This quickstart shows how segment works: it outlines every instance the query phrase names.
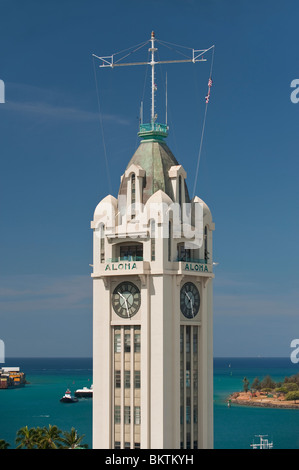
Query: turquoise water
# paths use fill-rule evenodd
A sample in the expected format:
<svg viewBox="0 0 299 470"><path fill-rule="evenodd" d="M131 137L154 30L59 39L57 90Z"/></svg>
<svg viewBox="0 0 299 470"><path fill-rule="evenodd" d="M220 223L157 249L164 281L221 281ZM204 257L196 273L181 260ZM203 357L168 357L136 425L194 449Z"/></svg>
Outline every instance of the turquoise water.
<svg viewBox="0 0 299 470"><path fill-rule="evenodd" d="M273 441L275 449L299 449L299 410L291 410L260 408L233 405L229 408L226 401L227 396L234 391L241 391L243 387L243 378L247 377L250 382L256 377L262 378L269 374L276 381L282 380L287 376L293 375L299 371L299 367L291 362L289 358L220 358L214 360L214 448L219 449L248 449L253 442L255 435L266 434Z"/></svg>
<svg viewBox="0 0 299 470"><path fill-rule="evenodd" d="M62 404L59 400L68 387L73 392L78 388L92 385L92 360L87 358L55 359L44 358L32 359L15 359L6 359L5 366L20 366L25 373L30 384L21 389L5 390L0 390L0 439L4 439L11 444L11 448L15 447L15 441L16 431L24 426L33 427L41 427L56 424L60 429L69 431L73 425L80 435L85 434L84 442L92 448L92 399L83 399L74 404ZM257 376L261 379L268 374L277 381L298 372L298 366L291 363L290 358L215 358L214 364L214 449L248 449L256 434L267 434L274 443L274 449L299 449L299 410L266 409L241 406L227 407L226 399L231 392L242 390L245 375L250 382Z"/></svg>
<svg viewBox="0 0 299 470"><path fill-rule="evenodd" d="M51 359L47 358L21 359L12 359L6 359L5 366L20 366L30 384L20 389L0 390L0 439L4 439L11 444L11 448L15 448L15 438L17 430L24 426L33 427L40 427L56 424L62 431L70 431L72 426L76 428L79 435L85 434L84 442L91 448L92 444L92 399L82 399L78 402L73 404L60 403L60 399L69 387L73 394L77 388L92 385L92 359Z"/></svg>

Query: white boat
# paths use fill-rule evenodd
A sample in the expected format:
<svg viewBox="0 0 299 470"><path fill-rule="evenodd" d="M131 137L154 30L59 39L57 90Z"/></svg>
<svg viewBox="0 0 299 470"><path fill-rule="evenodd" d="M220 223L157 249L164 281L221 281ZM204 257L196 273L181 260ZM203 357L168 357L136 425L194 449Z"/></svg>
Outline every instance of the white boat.
<svg viewBox="0 0 299 470"><path fill-rule="evenodd" d="M258 443L254 443L250 446L254 449L272 449L273 447L273 442L270 442L267 438L266 440L267 435L259 435L255 437L258 437L260 439Z"/></svg>
<svg viewBox="0 0 299 470"><path fill-rule="evenodd" d="M77 389L75 392L75 397L82 398L92 398L93 396L93 386L92 384L90 388L86 387L81 388L83 389Z"/></svg>

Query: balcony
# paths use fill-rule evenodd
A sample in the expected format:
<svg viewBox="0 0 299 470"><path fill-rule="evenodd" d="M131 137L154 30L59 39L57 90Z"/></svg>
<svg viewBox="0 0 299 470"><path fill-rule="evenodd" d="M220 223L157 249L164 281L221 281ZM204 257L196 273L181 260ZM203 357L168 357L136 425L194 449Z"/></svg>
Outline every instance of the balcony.
<svg viewBox="0 0 299 470"><path fill-rule="evenodd" d="M153 122L154 123L150 123L140 124L139 132L138 135L143 138L146 139L154 138L162 140L165 136L166 138L168 134L168 127L166 124L162 124Z"/></svg>

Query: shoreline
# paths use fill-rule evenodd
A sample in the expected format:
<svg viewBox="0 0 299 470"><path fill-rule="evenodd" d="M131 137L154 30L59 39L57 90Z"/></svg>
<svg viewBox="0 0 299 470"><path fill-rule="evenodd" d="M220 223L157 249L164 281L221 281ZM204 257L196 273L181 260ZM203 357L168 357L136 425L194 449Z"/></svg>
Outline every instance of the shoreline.
<svg viewBox="0 0 299 470"><path fill-rule="evenodd" d="M249 391L248 393L242 392L234 392L228 397L227 402L228 406L231 406L232 404L244 406L248 406L268 408L287 409L299 409L299 400L297 403L293 400L289 401L275 397L271 398L266 396L253 396Z"/></svg>

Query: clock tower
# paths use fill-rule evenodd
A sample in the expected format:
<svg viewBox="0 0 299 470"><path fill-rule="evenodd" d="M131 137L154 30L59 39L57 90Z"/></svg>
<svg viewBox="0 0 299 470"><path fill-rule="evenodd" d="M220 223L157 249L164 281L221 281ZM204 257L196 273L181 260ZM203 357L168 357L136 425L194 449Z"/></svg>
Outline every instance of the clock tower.
<svg viewBox="0 0 299 470"><path fill-rule="evenodd" d="M93 235L93 448L112 449L195 449L213 448L213 318L212 293L213 271L212 236L214 225L209 207L198 197L190 198L186 181L187 176L182 164L178 162L165 142L168 132L168 125L156 123L155 115L149 124L141 124L139 134L141 140L139 146L122 174L117 199L109 194L96 207L91 224Z"/></svg>

